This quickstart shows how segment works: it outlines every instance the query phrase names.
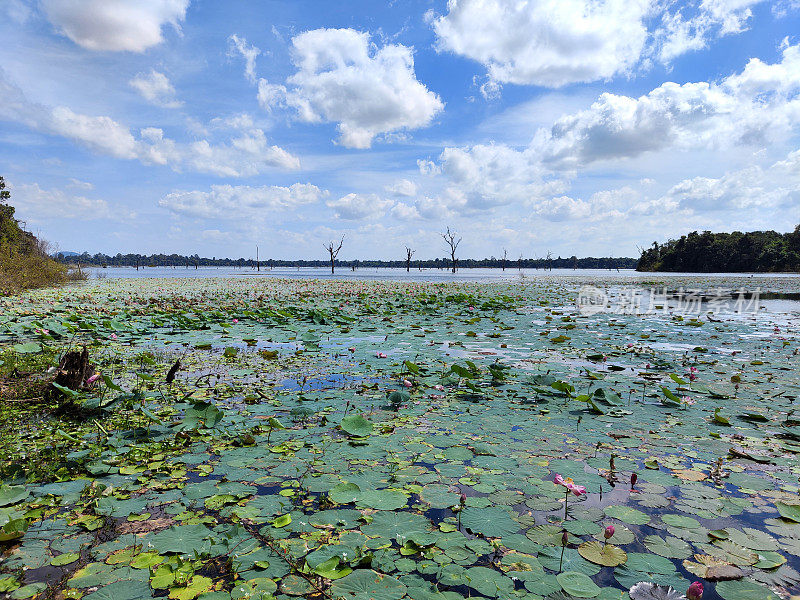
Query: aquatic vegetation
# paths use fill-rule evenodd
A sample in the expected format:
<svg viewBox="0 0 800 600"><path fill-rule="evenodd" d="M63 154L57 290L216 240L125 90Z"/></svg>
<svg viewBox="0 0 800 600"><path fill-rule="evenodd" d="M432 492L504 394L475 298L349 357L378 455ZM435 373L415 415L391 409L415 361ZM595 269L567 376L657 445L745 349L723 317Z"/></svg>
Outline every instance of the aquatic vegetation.
<svg viewBox="0 0 800 600"><path fill-rule="evenodd" d="M797 313L768 311L695 325L674 315L582 315L573 304L582 280L547 279L501 284L246 280L105 280L78 287L36 292L0 306L0 390L12 389L14 370L37 382L20 402L0 401L0 591L14 598L71 597L91 600L162 597L212 600L303 597L455 600L459 598L615 598L776 598L800 591L800 442ZM85 347L96 372L60 392L84 410L62 415L44 392L66 350Z"/></svg>

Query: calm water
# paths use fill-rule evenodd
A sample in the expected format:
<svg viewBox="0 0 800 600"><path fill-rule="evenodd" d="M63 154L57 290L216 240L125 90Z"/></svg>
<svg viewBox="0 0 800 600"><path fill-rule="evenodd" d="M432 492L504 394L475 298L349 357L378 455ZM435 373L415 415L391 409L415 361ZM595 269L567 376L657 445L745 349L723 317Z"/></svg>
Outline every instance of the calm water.
<svg viewBox="0 0 800 600"><path fill-rule="evenodd" d="M88 268L92 278L180 278L253 277L341 279L428 281L488 281L519 280L523 278L552 277L615 278L631 280L647 280L667 278L705 277L795 278L800 285L800 274L795 273L763 274L742 274L720 273L700 274L678 273L648 273L627 269L615 270L593 269L561 269L545 270L508 268L504 271L498 268L460 269L455 275L444 269L413 269L409 272L401 268L360 268L355 271L345 268L337 268L335 275L331 275L329 268L262 268L260 272L250 268L216 267L185 268L181 267L144 267L137 270L131 267Z"/></svg>

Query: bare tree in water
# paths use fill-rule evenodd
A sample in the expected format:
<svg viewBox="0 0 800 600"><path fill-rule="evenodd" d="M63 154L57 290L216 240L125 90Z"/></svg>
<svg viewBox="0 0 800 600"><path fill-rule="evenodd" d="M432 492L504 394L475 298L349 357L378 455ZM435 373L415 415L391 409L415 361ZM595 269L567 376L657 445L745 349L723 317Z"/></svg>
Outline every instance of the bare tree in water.
<svg viewBox="0 0 800 600"><path fill-rule="evenodd" d="M415 251L410 248L411 247L406 246L405 248L406 252L406 268L407 272L410 272L410 266L412 257L415 252Z"/></svg>
<svg viewBox="0 0 800 600"><path fill-rule="evenodd" d="M331 268L331 273L334 274L335 270L335 261L342 247L345 235L343 235L341 239L338 243L334 241L329 242L325 247L330 254Z"/></svg>
<svg viewBox="0 0 800 600"><path fill-rule="evenodd" d="M508 253L507 249L503 248L502 267L502 271L505 271Z"/></svg>
<svg viewBox="0 0 800 600"><path fill-rule="evenodd" d="M443 232L441 235L445 241L449 248L452 264L452 272L456 274L457 264L457 260L455 255L458 246L462 240L461 236L456 239L456 234L450 231L449 226L444 234Z"/></svg>

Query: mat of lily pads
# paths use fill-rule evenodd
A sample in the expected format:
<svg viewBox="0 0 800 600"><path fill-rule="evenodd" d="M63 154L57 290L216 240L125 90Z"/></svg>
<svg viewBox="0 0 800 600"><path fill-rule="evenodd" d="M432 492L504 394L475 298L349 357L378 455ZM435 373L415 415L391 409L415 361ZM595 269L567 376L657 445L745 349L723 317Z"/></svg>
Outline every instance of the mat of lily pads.
<svg viewBox="0 0 800 600"><path fill-rule="evenodd" d="M691 582L702 581L705 598L768 600L800 594L800 450L798 304L712 319L663 311L653 315L581 314L575 306L576 293L584 283L604 286L602 279L548 278L497 284L258 280L108 280L0 301L0 348L6 358L86 346L101 376L82 390L60 390L64 412L42 403L1 403L0 593L12 598L83 598L87 600L293 598L401 600L628 598L628 590L641 581L660 585L652 597L682 598ZM739 287L744 281L697 278L668 285ZM797 279L763 279L758 284L796 293Z"/></svg>

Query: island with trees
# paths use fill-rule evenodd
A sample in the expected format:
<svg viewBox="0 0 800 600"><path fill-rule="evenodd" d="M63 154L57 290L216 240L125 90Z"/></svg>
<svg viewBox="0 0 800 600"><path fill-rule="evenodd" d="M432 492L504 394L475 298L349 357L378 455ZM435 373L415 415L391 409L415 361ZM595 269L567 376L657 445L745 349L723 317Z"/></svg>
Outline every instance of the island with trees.
<svg viewBox="0 0 800 600"><path fill-rule="evenodd" d="M654 242L650 248L642 249L636 269L640 271L687 272L705 273L716 272L800 272L800 224L792 232L783 234L773 231L758 231L746 233L735 231L731 233L693 232L662 244Z"/></svg>

